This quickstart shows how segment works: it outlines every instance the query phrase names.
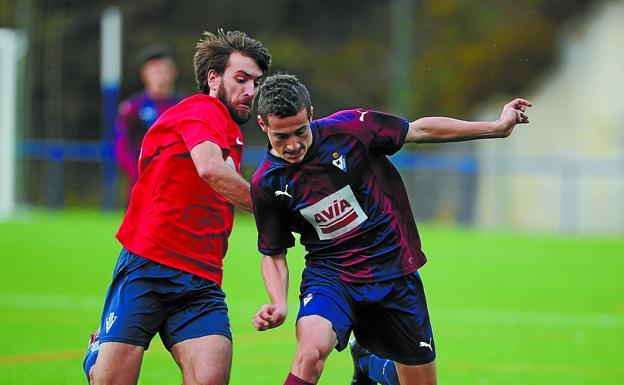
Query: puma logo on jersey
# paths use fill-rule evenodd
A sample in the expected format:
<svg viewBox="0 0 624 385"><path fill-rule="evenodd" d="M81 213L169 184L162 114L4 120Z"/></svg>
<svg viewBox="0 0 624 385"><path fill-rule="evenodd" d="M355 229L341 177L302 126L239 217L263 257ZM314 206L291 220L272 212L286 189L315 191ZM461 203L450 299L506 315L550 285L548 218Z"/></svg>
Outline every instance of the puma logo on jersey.
<svg viewBox="0 0 624 385"><path fill-rule="evenodd" d="M314 204L300 210L301 215L314 227L320 240L332 239L348 232L356 227L367 219L366 215L355 197L351 187L348 185L343 188L328 196Z"/></svg>
<svg viewBox="0 0 624 385"><path fill-rule="evenodd" d="M433 353L433 349L431 343L431 339L430 337L429 343L422 341L419 343L420 348L421 347L425 347L429 348Z"/></svg>
<svg viewBox="0 0 624 385"><path fill-rule="evenodd" d="M364 115L368 113L368 111L357 111L357 112L362 115L360 115L359 121L364 122Z"/></svg>
<svg viewBox="0 0 624 385"><path fill-rule="evenodd" d="M286 190L282 191L278 190L274 192L275 194L275 196L279 196L283 195L292 198L292 196L287 192L288 188L288 184L286 184L285 189Z"/></svg>

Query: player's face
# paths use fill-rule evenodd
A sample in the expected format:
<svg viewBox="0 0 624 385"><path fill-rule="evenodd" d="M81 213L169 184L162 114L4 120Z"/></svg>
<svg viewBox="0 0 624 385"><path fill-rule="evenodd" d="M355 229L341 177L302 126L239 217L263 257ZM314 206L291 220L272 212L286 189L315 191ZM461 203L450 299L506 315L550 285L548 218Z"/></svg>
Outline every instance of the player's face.
<svg viewBox="0 0 624 385"><path fill-rule="evenodd" d="M260 117L257 120L263 131L267 133L269 141L272 147L271 151L275 155L291 163L298 163L302 161L305 155L312 144L313 138L310 128L310 120L307 111L304 107L296 115L282 118L269 114L266 125Z"/></svg>
<svg viewBox="0 0 624 385"><path fill-rule="evenodd" d="M152 97L159 98L165 98L171 95L173 91L173 86L178 74L177 69L172 59L167 57L150 60L144 64L141 69L141 77L147 91Z"/></svg>
<svg viewBox="0 0 624 385"><path fill-rule="evenodd" d="M247 122L251 116L252 112L254 97L261 78L264 73L253 59L238 52L233 52L229 59L223 74L219 75L213 71L209 72L208 80L210 87L210 95L218 98L226 105L233 119L238 125Z"/></svg>

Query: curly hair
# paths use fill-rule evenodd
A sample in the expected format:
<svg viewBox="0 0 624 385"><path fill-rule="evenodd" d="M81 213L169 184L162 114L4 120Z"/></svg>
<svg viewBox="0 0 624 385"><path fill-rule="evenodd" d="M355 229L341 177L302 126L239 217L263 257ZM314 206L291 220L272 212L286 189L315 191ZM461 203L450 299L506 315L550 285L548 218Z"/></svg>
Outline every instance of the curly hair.
<svg viewBox="0 0 624 385"><path fill-rule="evenodd" d="M271 57L268 51L260 42L249 37L244 32L236 31L232 31L224 32L223 29L219 28L216 35L209 32L204 32L203 37L196 45L194 57L194 67L197 84L199 89L202 93L209 94L210 90L207 82L208 72L213 69L219 74L223 74L230 56L234 52L239 52L253 59L263 72L267 72L271 63Z"/></svg>
<svg viewBox="0 0 624 385"><path fill-rule="evenodd" d="M294 75L278 73L267 78L260 87L257 97L258 113L264 122L267 123L267 119L270 114L280 118L297 115L302 108L306 108L309 119L312 114L311 98L307 89Z"/></svg>

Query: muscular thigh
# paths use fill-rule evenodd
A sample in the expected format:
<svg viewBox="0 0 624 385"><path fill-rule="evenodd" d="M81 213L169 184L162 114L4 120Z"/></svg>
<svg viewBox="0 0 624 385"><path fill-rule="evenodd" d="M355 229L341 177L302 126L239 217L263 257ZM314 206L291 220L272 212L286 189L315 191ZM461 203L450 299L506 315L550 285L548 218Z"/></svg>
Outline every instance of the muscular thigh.
<svg viewBox="0 0 624 385"><path fill-rule="evenodd" d="M114 342L108 342L100 344L97 360L92 370L91 377L93 383L113 383L121 385L133 385L137 383L144 351L144 347L129 344Z"/></svg>
<svg viewBox="0 0 624 385"><path fill-rule="evenodd" d="M195 384L218 385L228 385L232 360L232 344L230 338L220 335L210 335L197 338L189 339L183 341L175 344L171 347L171 353L182 371L184 383Z"/></svg>

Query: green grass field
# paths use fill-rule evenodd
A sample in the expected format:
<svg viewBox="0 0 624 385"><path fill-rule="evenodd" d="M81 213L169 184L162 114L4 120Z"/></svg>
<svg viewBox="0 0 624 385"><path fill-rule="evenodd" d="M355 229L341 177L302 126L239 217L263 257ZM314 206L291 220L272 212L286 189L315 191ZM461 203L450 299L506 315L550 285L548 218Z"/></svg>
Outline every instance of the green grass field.
<svg viewBox="0 0 624 385"><path fill-rule="evenodd" d="M429 262L421 271L427 292L438 352L439 384L569 385L586 384L617 385L624 383L624 237L568 237L503 233L490 234L456 228L422 225L420 231ZM0 223L0 254L3 268L0 283L0 385L46 384L85 384L81 364L89 332L96 327L103 298L120 247L113 236L121 219L121 215L105 215L95 212L63 212L23 214L14 221ZM291 273L290 315L285 325L275 330L259 333L251 327L251 318L261 304L267 300L260 273L260 258L255 248L256 236L252 218L241 214L237 219L225 265L224 287L227 292L235 343L231 384L277 385L282 383L289 370L294 348L294 320L297 310L297 291L304 254L300 248L289 254ZM155 340L146 354L139 385L182 383L177 367L159 341ZM348 385L352 371L349 353L345 351L330 355L320 385Z"/></svg>

